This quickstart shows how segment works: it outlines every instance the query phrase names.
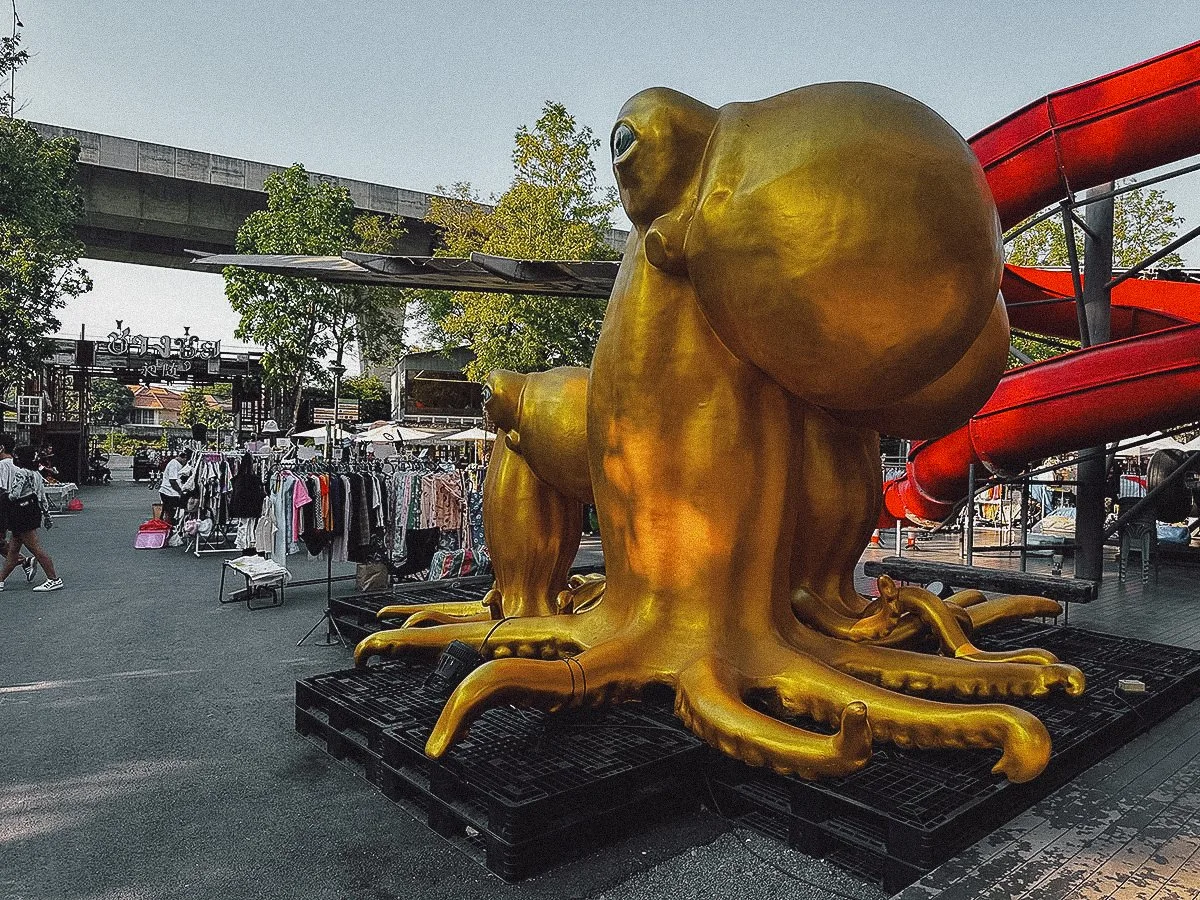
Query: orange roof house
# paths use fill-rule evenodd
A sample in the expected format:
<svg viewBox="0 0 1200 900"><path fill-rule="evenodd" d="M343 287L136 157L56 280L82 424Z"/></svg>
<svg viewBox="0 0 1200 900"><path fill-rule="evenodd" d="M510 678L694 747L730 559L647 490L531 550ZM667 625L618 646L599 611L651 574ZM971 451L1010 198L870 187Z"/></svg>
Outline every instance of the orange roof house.
<svg viewBox="0 0 1200 900"><path fill-rule="evenodd" d="M131 414L130 424L162 427L169 424L178 424L183 400L183 394L163 387L142 385L132 386L134 398L134 408ZM211 409L222 409L220 401L210 395L205 395L205 402Z"/></svg>

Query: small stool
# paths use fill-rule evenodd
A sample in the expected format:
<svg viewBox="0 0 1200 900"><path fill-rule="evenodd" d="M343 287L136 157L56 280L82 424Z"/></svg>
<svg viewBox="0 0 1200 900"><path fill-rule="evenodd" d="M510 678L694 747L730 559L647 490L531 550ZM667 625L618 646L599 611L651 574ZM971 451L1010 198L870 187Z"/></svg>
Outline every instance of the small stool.
<svg viewBox="0 0 1200 900"><path fill-rule="evenodd" d="M261 557L239 557L232 560L223 560L218 600L221 604L234 603L245 600L248 610L272 608L282 605L285 597L285 588L289 575L286 568ZM233 570L244 577L246 586L244 590L235 590L227 598L224 591L227 570ZM261 595L264 589L270 592L272 602L254 605L253 601ZM250 559L257 561L249 564Z"/></svg>

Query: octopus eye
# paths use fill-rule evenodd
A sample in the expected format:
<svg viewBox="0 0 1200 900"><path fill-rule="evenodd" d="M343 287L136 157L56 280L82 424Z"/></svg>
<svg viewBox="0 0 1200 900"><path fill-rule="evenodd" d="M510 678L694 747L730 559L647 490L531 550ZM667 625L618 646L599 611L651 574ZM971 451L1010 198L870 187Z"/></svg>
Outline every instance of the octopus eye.
<svg viewBox="0 0 1200 900"><path fill-rule="evenodd" d="M614 161L618 160L626 154L635 143L637 139L637 135L630 126L624 123L619 123L613 131L612 140L612 152Z"/></svg>

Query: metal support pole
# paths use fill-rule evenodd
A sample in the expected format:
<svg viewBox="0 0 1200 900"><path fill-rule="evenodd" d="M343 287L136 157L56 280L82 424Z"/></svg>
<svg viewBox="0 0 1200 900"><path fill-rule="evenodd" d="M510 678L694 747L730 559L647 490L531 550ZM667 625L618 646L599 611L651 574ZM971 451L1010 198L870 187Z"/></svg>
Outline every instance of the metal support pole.
<svg viewBox="0 0 1200 900"><path fill-rule="evenodd" d="M896 519L895 550L897 556L902 556L903 553L902 548L902 534L901 519Z"/></svg>
<svg viewBox="0 0 1200 900"><path fill-rule="evenodd" d="M1027 474L1021 483L1021 517L1020 540L1021 545L1020 558L1020 572L1027 572L1028 541L1030 480Z"/></svg>
<svg viewBox="0 0 1200 900"><path fill-rule="evenodd" d="M1085 208L1089 233L1085 242L1084 281L1080 321L1087 326L1081 329L1081 343L1086 347L1107 342L1111 337L1111 287L1113 252L1113 227L1114 204L1111 197L1090 204ZM1099 581L1103 575L1104 511L1104 497L1106 482L1106 446L1083 449L1078 456L1078 480L1077 491L1075 577ZM1111 192L1114 186L1110 183L1089 191L1089 196Z"/></svg>
<svg viewBox="0 0 1200 900"><path fill-rule="evenodd" d="M966 563L969 567L973 563L975 504L976 483L975 466L973 462L969 467L968 474L968 500L966 510L967 521L965 530L966 536Z"/></svg>

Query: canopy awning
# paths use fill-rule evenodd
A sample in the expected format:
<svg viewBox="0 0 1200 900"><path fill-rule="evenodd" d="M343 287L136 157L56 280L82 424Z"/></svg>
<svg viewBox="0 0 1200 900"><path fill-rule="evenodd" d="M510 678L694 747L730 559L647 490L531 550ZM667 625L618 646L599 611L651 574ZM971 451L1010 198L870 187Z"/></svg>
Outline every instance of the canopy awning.
<svg viewBox="0 0 1200 900"><path fill-rule="evenodd" d="M308 430L291 435L292 438L306 438L315 439L317 443L322 443L327 439L328 433L327 426L319 426ZM333 440L341 440L353 437L351 433L339 427L333 430Z"/></svg>
<svg viewBox="0 0 1200 900"><path fill-rule="evenodd" d="M314 278L335 283L365 284L401 288L421 288L463 291L608 298L620 263L616 261L545 261L521 260L475 253L468 258L399 256L348 252L340 256L327 256L228 254L196 255L192 267L209 271L220 271L231 265L269 274Z"/></svg>
<svg viewBox="0 0 1200 900"><path fill-rule="evenodd" d="M1185 450L1186 446L1172 437L1160 437L1137 446L1127 447L1117 451L1116 455L1123 458L1132 457L1145 457L1152 456L1155 451L1166 449ZM1145 435L1131 440L1141 440L1151 437L1151 435Z"/></svg>
<svg viewBox="0 0 1200 900"><path fill-rule="evenodd" d="M496 439L496 433L487 431L478 427L474 427L452 434L439 436L433 442L438 443L478 441L480 440L493 441Z"/></svg>
<svg viewBox="0 0 1200 900"><path fill-rule="evenodd" d="M354 441L359 442L386 443L393 443L397 441L422 441L434 436L434 433L406 427L393 423L388 423L383 425L376 426L354 435Z"/></svg>

